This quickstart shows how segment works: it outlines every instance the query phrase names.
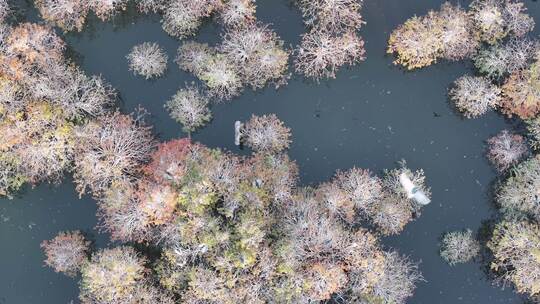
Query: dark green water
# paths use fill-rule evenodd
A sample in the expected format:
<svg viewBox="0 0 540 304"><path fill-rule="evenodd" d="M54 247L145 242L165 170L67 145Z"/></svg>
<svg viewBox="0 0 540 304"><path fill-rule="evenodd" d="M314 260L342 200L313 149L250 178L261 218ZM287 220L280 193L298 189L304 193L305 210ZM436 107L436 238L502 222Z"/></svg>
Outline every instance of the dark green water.
<svg viewBox="0 0 540 304"><path fill-rule="evenodd" d="M427 282L421 283L409 303L473 303L480 304L525 302L508 288L504 290L492 285L481 263L471 263L450 267L438 256L438 239L443 232L464 228L479 229L483 222L496 216L490 193L497 176L484 158L485 140L502 129L515 127L516 123L507 120L493 112L480 119L464 120L454 113L447 100L447 87L460 75L472 71L470 63L441 63L416 72L405 72L392 65L392 58L385 54L386 41L391 30L414 14L420 15L440 6L441 0L366 0L363 12L367 25L361 30L366 43L368 60L358 66L340 71L336 79L315 84L295 75L288 85L277 91L271 88L255 92L249 91L231 102L213 107L214 120L208 127L193 135L194 139L212 147L220 147L239 153L248 153L233 146L233 124L235 120L246 120L253 114L276 113L293 131L293 142L289 154L300 165L302 184L315 184L330 178L336 170L357 166L377 171L394 167L399 159L407 159L410 168L424 168L433 193L433 203L424 209L421 217L410 224L400 236L383 239L383 243L418 261ZM108 236L96 232L95 203L89 198L78 199L69 177L64 184L57 186L43 185L26 191L16 199L0 201L0 304L77 303L78 283L43 266L43 258L39 245L43 239L50 239L60 230L81 229L94 237L98 246L108 245ZM196 79L181 71L172 61L181 42L171 38L161 29L158 16L135 16L128 12L107 23L91 20L83 33L64 36L78 62L87 73L103 75L120 93L123 111L129 112L140 104L149 110L156 134L163 140L183 136L180 126L170 119L163 107L164 102L182 85ZM146 81L129 73L125 56L134 45L146 41L155 41L165 48L170 58L168 71L165 77L154 81ZM258 19L271 24L287 44L296 45L304 28L299 13L285 0L258 0ZM218 40L219 28L209 23L195 39L212 43ZM527 0L525 5L540 24L540 4ZM30 9L26 13L35 21L35 12Z"/></svg>

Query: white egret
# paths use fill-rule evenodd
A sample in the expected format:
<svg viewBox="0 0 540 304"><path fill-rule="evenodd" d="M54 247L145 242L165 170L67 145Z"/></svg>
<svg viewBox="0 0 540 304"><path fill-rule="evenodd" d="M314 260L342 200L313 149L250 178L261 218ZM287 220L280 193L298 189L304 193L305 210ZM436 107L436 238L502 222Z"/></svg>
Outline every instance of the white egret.
<svg viewBox="0 0 540 304"><path fill-rule="evenodd" d="M422 205L426 205L430 203L431 201L430 199L419 187L415 186L411 179L407 176L408 175L404 172L400 174L399 179L402 186L406 192L409 199L411 199L415 200L418 204Z"/></svg>
<svg viewBox="0 0 540 304"><path fill-rule="evenodd" d="M241 142L242 132L241 132L244 125L243 123L239 121L235 121L234 127L235 129L235 145L238 146L242 143Z"/></svg>

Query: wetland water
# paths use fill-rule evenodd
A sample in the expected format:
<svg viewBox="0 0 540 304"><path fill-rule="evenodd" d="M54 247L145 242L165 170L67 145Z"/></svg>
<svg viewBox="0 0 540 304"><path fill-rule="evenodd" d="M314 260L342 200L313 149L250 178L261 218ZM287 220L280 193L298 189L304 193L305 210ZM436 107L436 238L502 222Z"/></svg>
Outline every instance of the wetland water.
<svg viewBox="0 0 540 304"><path fill-rule="evenodd" d="M275 113L292 129L293 141L289 154L299 164L302 184L315 184L330 178L337 169L346 169L354 166L371 169L378 173L387 168L394 168L399 160L406 159L412 169L423 168L433 192L433 202L423 209L421 217L409 224L401 235L383 239L383 243L418 261L426 282L420 283L409 303L471 303L480 304L525 302L508 287L505 291L491 284L480 262L449 267L438 255L438 241L443 232L466 228L478 230L483 223L496 215L491 198L491 188L497 176L484 157L485 140L505 128L515 128L516 124L493 112L479 119L465 120L453 112L447 100L447 89L456 78L472 71L470 63L442 63L414 72L405 72L392 64L392 57L385 55L386 41L391 30L414 14L421 15L440 6L441 0L366 0L363 11L366 23L361 32L366 42L367 59L363 64L338 72L337 79L315 83L294 75L287 86L276 90L269 88L256 92L248 91L231 102L212 107L214 118L211 124L192 136L195 140L211 147L220 147L238 153L250 153L234 147L234 120L247 120L253 114ZM162 104L184 83L194 81L194 77L181 71L173 61L180 42L170 37L161 29L158 16L136 16L129 10L108 23L97 22L93 16L82 33L64 35L74 59L89 74L100 74L118 90L122 99L121 110L130 112L140 104L150 112L155 133L163 140L184 136L179 125L170 119ZM53 238L57 231L79 229L93 236L98 246L107 246L108 236L96 232L95 203L88 197L78 198L70 179L66 178L63 184L57 186L45 185L26 189L17 199L0 201L0 270L0 304L77 303L78 282L43 266L43 256L39 246L41 240ZM164 77L151 82L129 73L125 56L134 45L145 41L157 41L169 54L168 72ZM304 29L299 12L286 0L257 0L259 20L270 24L287 44L296 45ZM219 28L209 22L195 39L212 43L218 40ZM525 4L536 21L540 23L540 6L536 1L526 0ZM38 20L35 11L26 3L28 19Z"/></svg>

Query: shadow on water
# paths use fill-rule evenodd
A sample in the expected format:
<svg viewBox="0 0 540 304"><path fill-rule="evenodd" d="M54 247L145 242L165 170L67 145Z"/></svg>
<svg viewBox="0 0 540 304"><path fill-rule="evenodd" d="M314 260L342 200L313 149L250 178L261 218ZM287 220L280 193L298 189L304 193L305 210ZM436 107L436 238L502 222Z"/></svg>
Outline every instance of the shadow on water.
<svg viewBox="0 0 540 304"><path fill-rule="evenodd" d="M447 101L447 91L453 81L464 74L473 72L470 63L441 63L419 71L405 72L392 64L392 57L384 53L389 32L412 15L420 15L439 7L443 0L366 0L363 11L367 23L361 31L366 43L368 59L360 65L339 71L336 79L316 83L294 75L288 85L277 90L269 88L255 92L248 90L232 102L213 106L214 119L210 125L193 135L194 140L241 154L250 153L233 145L233 125L235 120L247 120L253 114L276 113L293 131L293 141L289 154L300 166L302 184L312 185L330 178L337 169L346 169L354 166L368 168L380 173L386 168L393 168L399 160L406 159L411 168L424 168L433 193L433 203L422 210L422 215L398 236L383 239L384 245L421 262L420 267L427 282L421 283L409 303L460 303L483 304L524 302L508 288L504 290L492 285L481 261L450 267L438 256L438 241L443 232L468 228L479 231L496 213L492 201L492 188L496 175L483 156L486 139L506 128L520 128L514 123L492 112L479 119L465 120L457 115ZM185 135L163 108L165 101L187 82L196 81L194 77L180 70L173 60L182 42L169 37L161 28L158 15L138 16L131 5L127 11L107 23L101 22L92 14L84 32L64 34L71 56L88 74L100 74L121 93L121 110L128 113L141 105L151 113L155 132L163 141ZM0 303L60 303L77 302L77 282L43 267L43 258L39 245L42 240L52 238L58 231L79 229L93 236L98 247L107 245L109 236L96 233L95 202L88 197L78 198L70 178L58 186L41 185L12 200L3 200L0 205L0 242L4 244L0 256ZM305 29L299 12L285 0L258 0L258 19L271 24L287 45L296 45ZM130 73L125 57L133 46L144 41L157 41L169 55L167 76L153 81L147 81ZM208 22L193 39L213 44L219 41L220 28ZM39 20L38 13L25 1L18 1L29 20ZM535 19L540 20L540 8L537 2L524 1ZM469 1L460 1L464 7Z"/></svg>

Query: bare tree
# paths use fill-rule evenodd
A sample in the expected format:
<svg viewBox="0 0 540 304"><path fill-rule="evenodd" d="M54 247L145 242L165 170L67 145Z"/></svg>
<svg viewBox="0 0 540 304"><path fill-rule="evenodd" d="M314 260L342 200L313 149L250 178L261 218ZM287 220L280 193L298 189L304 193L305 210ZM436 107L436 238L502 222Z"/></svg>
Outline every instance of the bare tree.
<svg viewBox="0 0 540 304"><path fill-rule="evenodd" d="M8 16L11 11L8 1L9 0L0 0L0 23L3 23Z"/></svg>
<svg viewBox="0 0 540 304"><path fill-rule="evenodd" d="M540 111L540 73L537 72L540 67L540 63L536 60L532 65L525 69L519 70L511 74L502 87L502 99L500 103L501 111L508 116L516 115L523 119L527 119L535 117Z"/></svg>
<svg viewBox="0 0 540 304"><path fill-rule="evenodd" d="M467 118L475 118L482 115L499 104L501 100L501 89L499 88L484 77L479 77L466 75L457 79L454 83L454 87L449 92L450 99L453 101L457 109Z"/></svg>
<svg viewBox="0 0 540 304"><path fill-rule="evenodd" d="M235 64L226 56L218 52L207 45L194 42L188 42L181 46L178 51L178 55L175 61L179 64L180 68L192 73L206 84L209 94L220 99L228 100L240 94L243 88L242 78L240 74L240 67Z"/></svg>
<svg viewBox="0 0 540 304"><path fill-rule="evenodd" d="M477 37L471 29L474 25L468 13L459 6L452 6L449 2L445 2L437 14L442 24L442 29L440 38L442 45L442 50L441 57L445 59L456 61L468 58L475 54L480 45Z"/></svg>
<svg viewBox="0 0 540 304"><path fill-rule="evenodd" d="M379 281L378 281L373 288L373 296L377 299L384 303L393 303L402 304L406 302L407 298L411 297L418 281L422 281L423 277L418 269L418 264L410 261L408 257L401 256L395 251L385 252L384 273Z"/></svg>
<svg viewBox="0 0 540 304"><path fill-rule="evenodd" d="M105 249L93 254L89 262L83 265L81 271L82 275L80 284L81 288L80 298L83 303L131 303L127 302L140 285L145 283L147 270L145 267L146 259L137 254L133 248L124 246L110 249Z"/></svg>
<svg viewBox="0 0 540 304"><path fill-rule="evenodd" d="M175 0L167 3L168 4L164 7L162 25L163 29L171 36L179 38L184 38L193 35L201 25L204 18L209 16L218 8L220 1L216 0Z"/></svg>
<svg viewBox="0 0 540 304"><path fill-rule="evenodd" d="M66 31L70 31L74 30L81 31L84 25L86 18L91 6L91 2L84 0L36 0L35 4L44 19L58 26Z"/></svg>
<svg viewBox="0 0 540 304"><path fill-rule="evenodd" d="M103 196L100 200L98 206L98 215L100 222L98 227L105 232L110 233L112 239L116 241L129 242L139 242L153 239L153 231L149 226L150 220L147 213L143 210L143 206L140 202L137 190L133 184L128 182L117 182L104 192Z"/></svg>
<svg viewBox="0 0 540 304"><path fill-rule="evenodd" d="M256 9L255 0L227 0L224 4L219 7L219 18L222 23L226 26L232 28L244 27L255 22L256 18L255 15Z"/></svg>
<svg viewBox="0 0 540 304"><path fill-rule="evenodd" d="M350 32L337 36L335 36L325 31L314 30L303 35L294 64L297 72L316 79L325 78L335 78L336 73L341 66L347 64L353 65L365 59L364 54L365 54L364 43L362 39L355 32Z"/></svg>
<svg viewBox="0 0 540 304"><path fill-rule="evenodd" d="M508 282L513 283L517 291L521 293L525 293L531 296L537 296L540 292L538 288L540 281L540 263L538 259L538 253L540 250L540 229L536 223L531 223L523 221L503 221L495 227L492 238L487 245L493 253L494 259L490 265L495 274L499 276L503 283Z"/></svg>
<svg viewBox="0 0 540 304"><path fill-rule="evenodd" d="M78 68L72 66L56 65L43 72L36 73L24 81L33 97L37 99L46 99L52 103L56 103L60 105L67 116L74 119L79 119L86 116L96 117L105 114L114 103L116 95L115 91L99 76L87 76Z"/></svg>
<svg viewBox="0 0 540 304"><path fill-rule="evenodd" d="M391 54L396 53L397 57L394 63L403 65L408 69L412 69L419 68L431 65L441 58L452 60L460 60L472 56L480 45L477 36L471 29L473 25L473 21L469 15L463 9L458 6L454 6L449 3L444 3L441 7L439 11L429 11L426 15L419 17L415 16L409 19L392 32L389 39L387 52Z"/></svg>
<svg viewBox="0 0 540 304"><path fill-rule="evenodd" d="M526 13L526 8L522 2L516 1L506 1L505 4L504 15L504 19L506 23L507 29L509 31L516 37L521 37L525 35L533 29L535 25L534 19L527 14Z"/></svg>
<svg viewBox="0 0 540 304"><path fill-rule="evenodd" d="M138 10L143 13L160 13L164 11L169 1L170 0L136 0Z"/></svg>
<svg viewBox="0 0 540 304"><path fill-rule="evenodd" d="M99 18L103 21L107 21L108 20L119 11L125 10L128 2L128 0L89 0L90 6L97 16Z"/></svg>
<svg viewBox="0 0 540 304"><path fill-rule="evenodd" d="M73 157L75 141L72 125L68 123L56 122L51 122L52 125L45 128L41 134L32 136L33 135L27 134L29 140L34 139L34 141L14 148L15 153L17 153L24 165L22 171L33 184L47 180L53 182L60 182L66 172L71 166Z"/></svg>
<svg viewBox="0 0 540 304"><path fill-rule="evenodd" d="M290 143L290 129L285 126L273 113L268 115L258 116L253 115L250 120L246 122L243 131L243 135L247 144L255 151L268 152L272 153L281 151L288 148Z"/></svg>
<svg viewBox="0 0 540 304"><path fill-rule="evenodd" d="M197 42L189 41L184 43L179 47L177 55L175 61L181 69L199 76L204 70L205 64L216 54L215 49L211 48L208 44L199 43Z"/></svg>
<svg viewBox="0 0 540 304"><path fill-rule="evenodd" d="M467 229L468 230L450 232L443 235L440 247L440 255L448 264L453 265L460 263L464 263L469 261L479 254L481 248L479 242L474 237L471 230Z"/></svg>
<svg viewBox="0 0 540 304"><path fill-rule="evenodd" d="M340 33L358 30L364 22L360 13L363 0L301 0L297 2L302 12L306 24L317 29L334 33Z"/></svg>
<svg viewBox="0 0 540 304"><path fill-rule="evenodd" d="M530 60L533 59L538 48L538 43L528 39L511 39L502 44L497 44L481 50L478 53L473 59L476 67L481 73L492 79L498 80L507 75L515 72L526 67Z"/></svg>
<svg viewBox="0 0 540 304"><path fill-rule="evenodd" d="M379 199L376 205L372 207L368 216L370 220L376 227L378 231L384 235L395 235L401 232L409 222L413 220L413 216L412 209L409 202L405 199L393 193L385 193L385 195Z"/></svg>
<svg viewBox="0 0 540 304"><path fill-rule="evenodd" d="M37 69L43 71L48 69L57 65L63 64L64 60L63 52L65 48L65 44L54 32L50 27L29 23L22 23L11 30L4 41L4 46L5 56L2 61L2 70L13 79L18 80L22 79L29 75Z"/></svg>
<svg viewBox="0 0 540 304"><path fill-rule="evenodd" d="M362 213L363 215L370 214L373 210L374 205L380 200L383 195L382 181L369 170L356 168L353 168L346 171L337 171L334 181L337 185L353 203L356 210Z"/></svg>
<svg viewBox="0 0 540 304"><path fill-rule="evenodd" d="M410 70L423 67L428 66L436 62L440 55L442 46L440 38L441 30L440 20L435 12L431 11L425 16L419 17L415 16L407 20L396 28L390 35L388 43L387 53L392 54L396 53L396 59L393 63L402 65Z"/></svg>
<svg viewBox="0 0 540 304"><path fill-rule="evenodd" d="M538 204L537 191L540 186L540 161L537 156L523 162L510 171L510 175L502 184L497 193L496 200L503 212L511 214L516 213L520 213L528 215L537 220L540 220L540 205Z"/></svg>
<svg viewBox="0 0 540 304"><path fill-rule="evenodd" d="M212 116L208 106L209 104L209 98L198 88L194 86L187 86L186 88L180 90L167 102L165 106L169 112L172 118L183 125L183 130L186 132L191 132L206 125L210 121Z"/></svg>
<svg viewBox="0 0 540 304"><path fill-rule="evenodd" d="M507 35L506 24L504 13L504 2L501 0L475 0L471 2L470 7L471 16L475 25L476 29L480 36L482 41L484 41L490 44L494 44Z"/></svg>
<svg viewBox="0 0 540 304"><path fill-rule="evenodd" d="M20 159L15 154L7 152L0 152L0 197L6 197L11 198L13 193L17 192L27 181L29 179L22 173L21 168L23 167Z"/></svg>
<svg viewBox="0 0 540 304"><path fill-rule="evenodd" d="M150 127L146 126L140 114L130 115L124 115L117 112L104 116L81 127L77 132L78 139L75 152L74 177L77 185L77 189L82 195L88 187L95 196L104 192L113 182L130 180L135 177L143 164L149 157L155 146Z"/></svg>
<svg viewBox="0 0 540 304"><path fill-rule="evenodd" d="M163 76L167 68L168 57L161 47L156 43L144 42L144 43L134 46L131 51L126 57L128 59L130 70L137 74L144 76L147 79Z"/></svg>
<svg viewBox="0 0 540 304"><path fill-rule="evenodd" d="M530 136L530 142L532 147L536 150L540 149L540 118L538 117L534 117L536 118L530 119L525 121L528 132Z"/></svg>
<svg viewBox="0 0 540 304"><path fill-rule="evenodd" d="M487 141L488 145L487 156L490 161L499 172L503 172L518 163L529 155L529 149L526 141L524 137L518 134L511 133L507 130L503 130L498 134Z"/></svg>
<svg viewBox="0 0 540 304"><path fill-rule="evenodd" d="M51 240L42 242L41 245L46 257L45 264L53 269L57 272L61 272L71 277L75 277L78 273L85 262L87 262L89 250L90 242L86 240L80 231L70 231L66 232L60 232L56 237Z"/></svg>
<svg viewBox="0 0 540 304"><path fill-rule="evenodd" d="M241 28L227 31L223 38L220 50L231 62L240 67L240 71L245 83L251 85L254 90L265 86L267 82L272 81L278 84L285 82L287 68L289 55L284 49L282 40L271 30L265 25L255 24L251 24Z"/></svg>

